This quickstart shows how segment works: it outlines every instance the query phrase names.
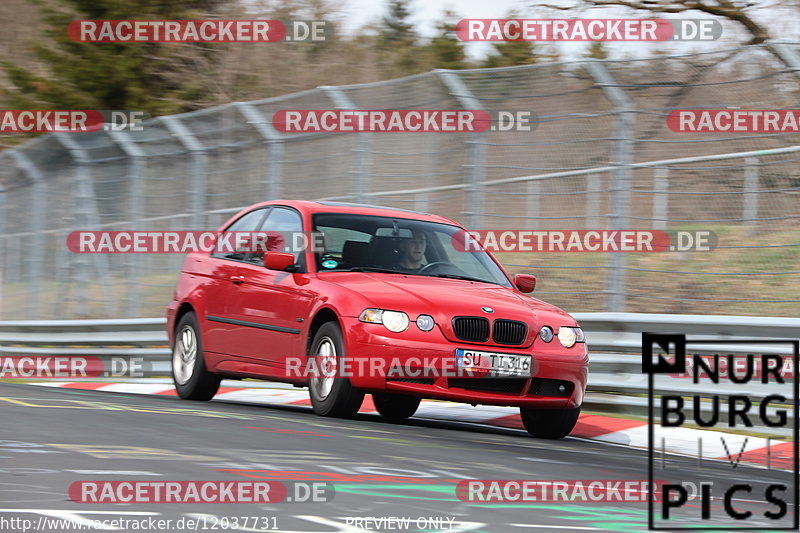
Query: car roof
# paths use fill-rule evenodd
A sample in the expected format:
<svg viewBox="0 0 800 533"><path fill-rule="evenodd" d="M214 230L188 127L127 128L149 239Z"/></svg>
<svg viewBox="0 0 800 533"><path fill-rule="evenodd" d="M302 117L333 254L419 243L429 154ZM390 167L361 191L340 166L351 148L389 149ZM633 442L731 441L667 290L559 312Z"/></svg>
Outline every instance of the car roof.
<svg viewBox="0 0 800 533"><path fill-rule="evenodd" d="M257 206L281 205L291 207L310 214L317 213L330 213L357 214L403 218L424 221L444 223L455 225L459 225L451 220L440 216L408 210L365 204L340 202L324 201L282 200L274 200L257 204Z"/></svg>

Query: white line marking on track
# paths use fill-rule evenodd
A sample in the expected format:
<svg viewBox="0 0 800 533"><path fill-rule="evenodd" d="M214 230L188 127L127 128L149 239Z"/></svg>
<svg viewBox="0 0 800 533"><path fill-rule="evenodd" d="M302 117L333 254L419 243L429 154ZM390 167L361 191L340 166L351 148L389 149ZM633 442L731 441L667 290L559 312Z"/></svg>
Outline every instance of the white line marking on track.
<svg viewBox="0 0 800 533"><path fill-rule="evenodd" d="M555 529L573 531L606 531L601 528L587 527L565 526L552 525L536 524L521 524L511 523L507 525L515 527L531 528L550 529Z"/></svg>

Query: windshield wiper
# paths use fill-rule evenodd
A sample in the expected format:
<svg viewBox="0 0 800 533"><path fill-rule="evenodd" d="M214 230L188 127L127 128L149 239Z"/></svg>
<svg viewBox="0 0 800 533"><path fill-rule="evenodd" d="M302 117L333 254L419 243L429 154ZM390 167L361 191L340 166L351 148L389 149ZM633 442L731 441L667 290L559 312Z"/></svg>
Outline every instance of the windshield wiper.
<svg viewBox="0 0 800 533"><path fill-rule="evenodd" d="M455 274L447 273L442 273L440 274L433 274L432 277L435 277L451 279L455 279L471 281L497 284L493 282L483 279L467 276Z"/></svg>
<svg viewBox="0 0 800 533"><path fill-rule="evenodd" d="M407 272L377 267L359 266L346 269L344 271L357 272L370 272L385 273L404 274L408 274Z"/></svg>
<svg viewBox="0 0 800 533"><path fill-rule="evenodd" d="M420 275L413 273L384 268L364 266L358 266L352 268L337 270L341 272L365 272L388 273L408 275ZM438 274L431 274L430 277L434 277L452 279L456 279L477 282L496 284L497 283L483 279L468 276L446 273L442 273Z"/></svg>

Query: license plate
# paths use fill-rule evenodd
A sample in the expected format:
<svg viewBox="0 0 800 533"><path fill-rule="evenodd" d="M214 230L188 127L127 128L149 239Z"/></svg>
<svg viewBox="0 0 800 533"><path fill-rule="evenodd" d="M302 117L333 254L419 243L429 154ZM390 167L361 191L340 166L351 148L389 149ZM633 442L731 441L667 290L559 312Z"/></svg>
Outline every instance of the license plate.
<svg viewBox="0 0 800 533"><path fill-rule="evenodd" d="M528 354L514 354L487 352L465 349L456 349L457 367L472 371L477 375L488 375L494 377L530 377L532 356Z"/></svg>

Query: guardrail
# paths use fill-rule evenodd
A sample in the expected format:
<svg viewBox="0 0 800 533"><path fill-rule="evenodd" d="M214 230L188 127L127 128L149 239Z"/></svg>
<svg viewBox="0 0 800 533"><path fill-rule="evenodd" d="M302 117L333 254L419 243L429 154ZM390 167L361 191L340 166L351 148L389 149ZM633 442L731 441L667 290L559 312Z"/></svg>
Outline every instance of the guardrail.
<svg viewBox="0 0 800 533"><path fill-rule="evenodd" d="M794 340L800 338L800 318L614 313L573 313L585 331L592 355L586 408L594 411L638 415L647 415L647 376L641 373L641 332L680 333L720 342L706 345L702 351L693 349L693 353L780 353L774 345L751 343L730 344L725 341L748 339L781 339ZM149 362L145 375L168 375L170 354L163 317L136 319L21 321L0 322L0 354L61 355L89 355L101 357L141 357ZM665 377L658 386L659 393L689 394L697 391L691 379ZM782 386L754 383L748 386L748 394L756 401L769 394L781 393L788 397L793 396L789 383ZM762 428L765 432L776 433L773 428ZM707 404L702 411L707 414Z"/></svg>
<svg viewBox="0 0 800 533"><path fill-rule="evenodd" d="M160 318L143 318L137 319L14 321L0 321L0 354L60 355L89 355L101 357L124 356L134 356L157 360L167 360L170 355L165 327L166 319Z"/></svg>

